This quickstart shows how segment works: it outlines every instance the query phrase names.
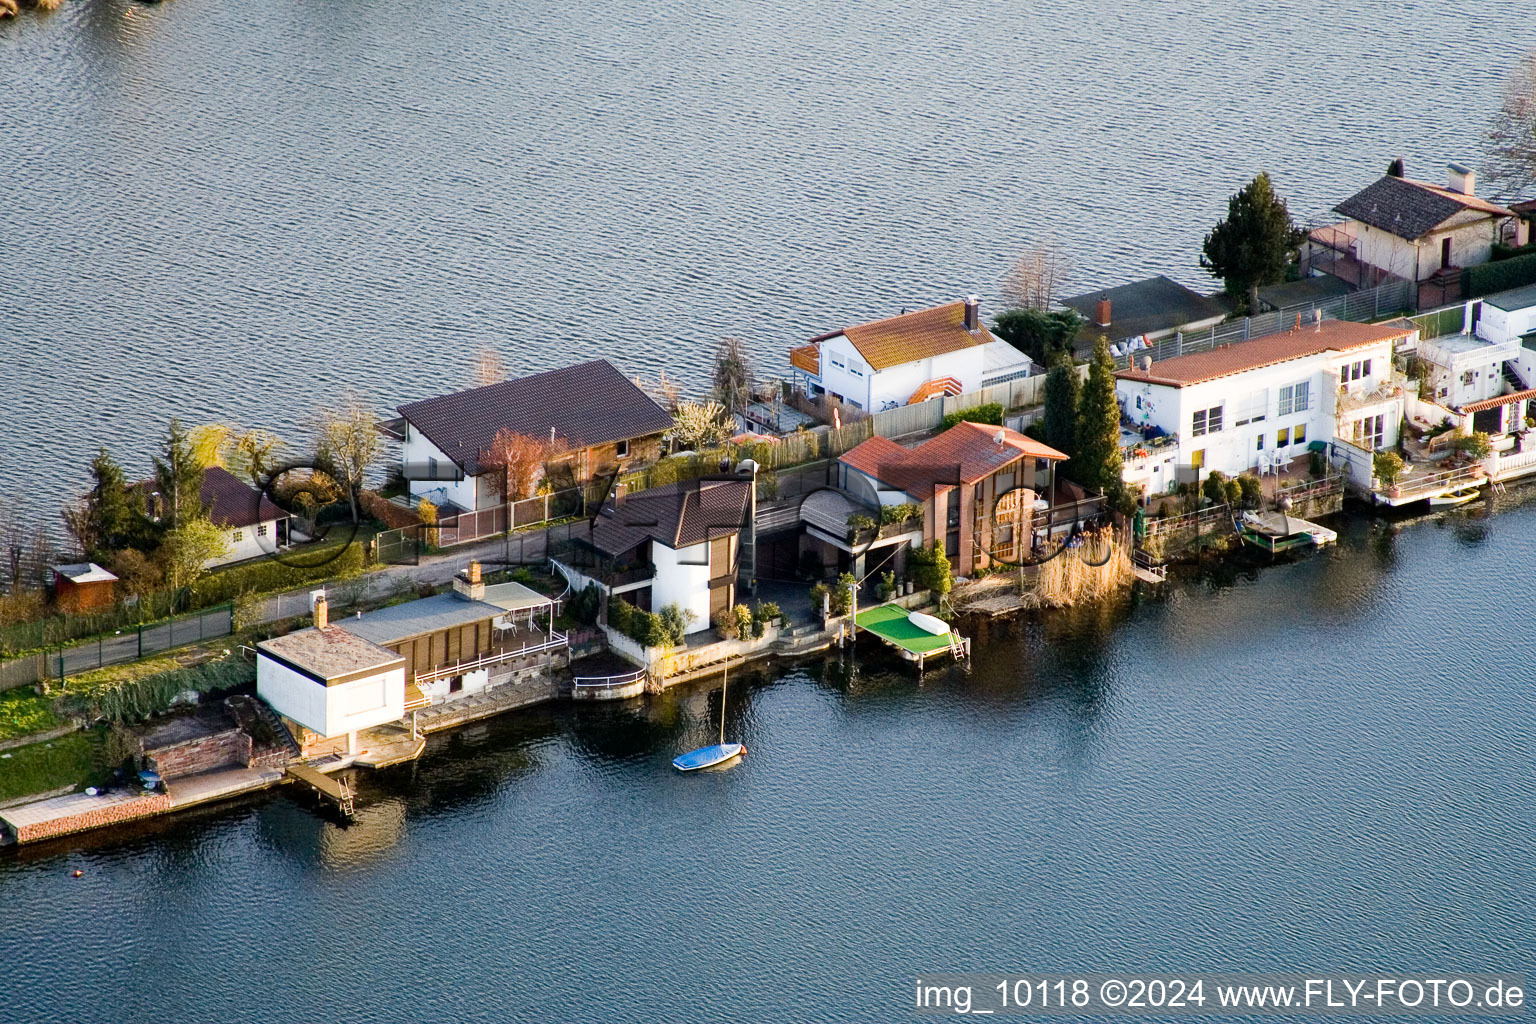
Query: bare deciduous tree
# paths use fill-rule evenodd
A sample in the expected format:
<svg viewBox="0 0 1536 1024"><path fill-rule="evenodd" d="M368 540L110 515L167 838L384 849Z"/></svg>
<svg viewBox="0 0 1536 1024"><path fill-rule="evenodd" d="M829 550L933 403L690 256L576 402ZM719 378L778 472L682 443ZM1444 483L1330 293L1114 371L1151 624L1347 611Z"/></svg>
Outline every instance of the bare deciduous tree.
<svg viewBox="0 0 1536 1024"><path fill-rule="evenodd" d="M649 396L667 411L672 412L676 410L681 399L681 390L667 375L663 369L654 382L642 376L631 378L636 387Z"/></svg>
<svg viewBox="0 0 1536 1024"><path fill-rule="evenodd" d="M316 446L317 460L344 489L355 517L357 510L357 503L367 469L379 458L381 439L376 427L376 416L370 407L358 397L349 395L337 409L324 411L321 416Z"/></svg>
<svg viewBox="0 0 1536 1024"><path fill-rule="evenodd" d="M1536 51L1531 51L1514 68L1505 86L1502 102L1486 134L1489 149L1484 166L1484 174L1495 195L1512 199L1521 198L1536 185Z"/></svg>
<svg viewBox="0 0 1536 1024"><path fill-rule="evenodd" d="M724 408L717 402L696 403L692 402L681 402L674 415L675 423L673 433L674 441L686 449L699 450L723 443L731 436L732 429Z"/></svg>
<svg viewBox="0 0 1536 1024"><path fill-rule="evenodd" d="M562 440L534 438L504 428L498 432L489 448L477 456L481 466L494 471L488 477L504 502L512 502L533 496L549 461L565 453L568 447Z"/></svg>
<svg viewBox="0 0 1536 1024"><path fill-rule="evenodd" d="M474 385L478 387L498 383L508 379L508 372L505 363L496 351L488 347L483 347L476 353L473 371Z"/></svg>
<svg viewBox="0 0 1536 1024"><path fill-rule="evenodd" d="M1071 272L1071 264L1067 253L1054 237L1049 237L1025 249L1006 274L1000 288L1001 299L1007 308L1048 310Z"/></svg>
<svg viewBox="0 0 1536 1024"><path fill-rule="evenodd" d="M714 395L727 413L737 413L743 411L750 400L752 381L752 369L750 360L742 340L736 336L723 339L717 349L713 371Z"/></svg>

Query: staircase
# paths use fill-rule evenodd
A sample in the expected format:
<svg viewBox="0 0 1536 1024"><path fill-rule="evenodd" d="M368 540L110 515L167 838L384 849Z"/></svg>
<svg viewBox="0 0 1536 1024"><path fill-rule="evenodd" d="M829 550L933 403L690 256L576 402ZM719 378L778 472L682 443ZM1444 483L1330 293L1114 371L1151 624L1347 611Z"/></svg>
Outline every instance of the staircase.
<svg viewBox="0 0 1536 1024"><path fill-rule="evenodd" d="M1523 379L1515 363L1511 361L1504 361L1503 366L1503 377L1510 385L1514 392L1529 390L1532 386Z"/></svg>

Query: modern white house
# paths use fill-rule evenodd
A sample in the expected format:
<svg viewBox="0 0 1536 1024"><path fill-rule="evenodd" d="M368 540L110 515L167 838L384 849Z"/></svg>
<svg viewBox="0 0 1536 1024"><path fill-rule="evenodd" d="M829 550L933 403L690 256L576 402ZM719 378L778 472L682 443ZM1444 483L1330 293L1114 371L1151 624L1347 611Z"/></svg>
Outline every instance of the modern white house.
<svg viewBox="0 0 1536 1024"><path fill-rule="evenodd" d="M654 613L674 604L701 630L734 604L743 533L749 537L755 514L755 477L749 472L707 477L641 491L625 498L621 493L607 503L586 532L557 549L551 561L576 591L594 584L608 600L618 597Z"/></svg>
<svg viewBox="0 0 1536 1024"><path fill-rule="evenodd" d="M1505 363L1519 360L1522 350L1518 339L1494 342L1475 335L1463 333L1418 341L1414 351L1425 363L1428 371L1428 385L1421 397L1443 406L1458 407L1497 397L1507 390Z"/></svg>
<svg viewBox="0 0 1536 1024"><path fill-rule="evenodd" d="M1137 366L1117 373L1117 391L1125 423L1162 453L1173 444L1178 472L1164 487L1170 490L1181 476L1192 481L1216 469L1231 475L1258 469L1264 472L1306 453L1311 444L1341 438L1369 451L1396 444L1404 406L1404 389L1393 379L1392 358L1395 347L1417 341L1418 330L1406 321L1375 325L1328 320L1155 363L1144 357ZM1145 477L1126 481L1145 485Z"/></svg>
<svg viewBox="0 0 1536 1024"><path fill-rule="evenodd" d="M257 693L285 720L303 749L311 750L316 742L346 736L346 753L356 753L358 731L400 720L406 711L406 664L401 655L329 623L326 601L322 596L315 601L314 626L257 643Z"/></svg>
<svg viewBox="0 0 1536 1024"><path fill-rule="evenodd" d="M875 412L949 395L966 393L1031 375L1037 371L1029 357L992 335L980 319L978 298L972 295L966 299L830 332L790 351L790 359L797 387L813 399L825 395L859 410Z"/></svg>
<svg viewBox="0 0 1536 1024"><path fill-rule="evenodd" d="M1480 301L1480 310L1476 325L1476 335L1492 342L1515 342L1525 347L1527 353L1536 350L1536 284L1485 296ZM1527 382L1536 383L1536 377L1526 377Z"/></svg>

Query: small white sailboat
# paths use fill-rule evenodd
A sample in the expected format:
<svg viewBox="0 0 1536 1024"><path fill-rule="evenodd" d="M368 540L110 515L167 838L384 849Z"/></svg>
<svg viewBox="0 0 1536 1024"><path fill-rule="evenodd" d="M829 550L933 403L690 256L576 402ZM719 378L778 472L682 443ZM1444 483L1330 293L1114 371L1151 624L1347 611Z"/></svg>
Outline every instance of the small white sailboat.
<svg viewBox="0 0 1536 1024"><path fill-rule="evenodd" d="M1473 500L1479 496L1480 490L1478 486L1468 485L1445 494L1436 495L1429 498L1429 504L1433 507L1450 507L1462 505Z"/></svg>
<svg viewBox="0 0 1536 1024"><path fill-rule="evenodd" d="M728 667L722 682L722 701L719 743L694 750L679 756L672 761L673 767L682 772L688 772L722 765L745 754L746 748L743 743L725 743L725 705L728 682Z"/></svg>

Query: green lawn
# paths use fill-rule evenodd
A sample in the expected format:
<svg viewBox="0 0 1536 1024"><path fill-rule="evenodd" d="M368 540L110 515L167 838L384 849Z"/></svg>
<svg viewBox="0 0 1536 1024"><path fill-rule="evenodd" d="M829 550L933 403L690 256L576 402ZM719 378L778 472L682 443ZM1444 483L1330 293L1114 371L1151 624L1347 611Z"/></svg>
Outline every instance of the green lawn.
<svg viewBox="0 0 1536 1024"><path fill-rule="evenodd" d="M858 625L912 652L921 654L948 648L950 644L950 634L936 635L921 629L911 623L906 610L894 605L882 605L857 613L856 620Z"/></svg>
<svg viewBox="0 0 1536 1024"><path fill-rule="evenodd" d="M48 791L68 785L81 786L102 782L109 773L104 768L105 729L95 729L75 733L51 741L11 749L0 753L0 801Z"/></svg>
<svg viewBox="0 0 1536 1024"><path fill-rule="evenodd" d="M52 709L52 701L38 695L32 687L23 687L0 693L0 741L9 740L36 733L45 732L66 724L66 720Z"/></svg>

